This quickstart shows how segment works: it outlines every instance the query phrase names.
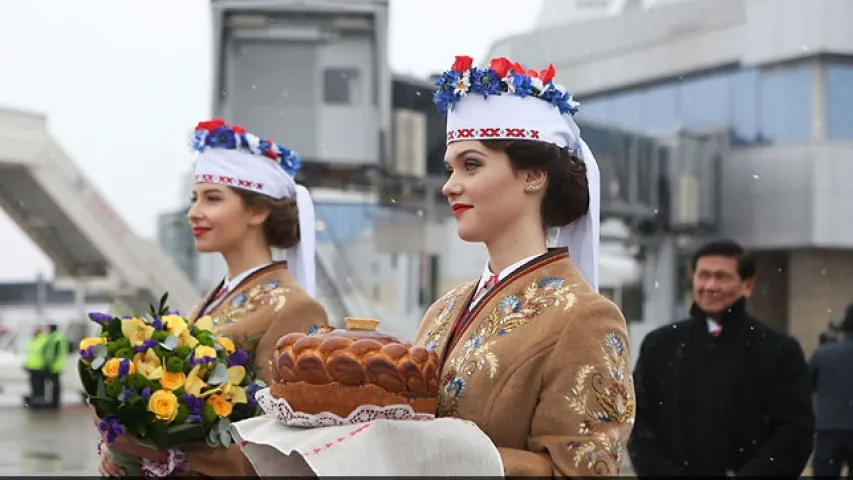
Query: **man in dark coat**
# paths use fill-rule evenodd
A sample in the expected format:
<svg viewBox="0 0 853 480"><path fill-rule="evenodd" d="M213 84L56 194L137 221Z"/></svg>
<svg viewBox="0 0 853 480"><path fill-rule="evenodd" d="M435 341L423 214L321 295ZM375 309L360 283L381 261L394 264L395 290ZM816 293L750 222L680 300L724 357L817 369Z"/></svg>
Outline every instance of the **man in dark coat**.
<svg viewBox="0 0 853 480"><path fill-rule="evenodd" d="M808 370L803 351L795 339L771 329L746 313L746 300L752 292L756 266L737 242L725 240L706 244L694 256L692 264L694 301L689 318L650 332L642 342L634 376L637 403L636 422L628 445L629 455L638 476L766 476L798 478L804 470L813 446L814 419Z"/></svg>

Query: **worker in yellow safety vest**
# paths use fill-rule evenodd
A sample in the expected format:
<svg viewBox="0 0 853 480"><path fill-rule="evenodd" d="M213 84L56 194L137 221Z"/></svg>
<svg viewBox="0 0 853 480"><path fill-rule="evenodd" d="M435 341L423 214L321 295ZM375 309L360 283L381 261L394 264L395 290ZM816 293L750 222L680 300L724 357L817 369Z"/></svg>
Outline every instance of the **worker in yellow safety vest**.
<svg viewBox="0 0 853 480"><path fill-rule="evenodd" d="M24 368L29 373L30 387L30 395L26 396L24 400L26 406L40 405L44 403L45 389L45 384L47 377L47 366L45 361L44 348L46 344L48 336L41 327L37 327L32 337L26 344L26 354Z"/></svg>
<svg viewBox="0 0 853 480"><path fill-rule="evenodd" d="M63 332L58 329L56 325L50 325L44 349L45 364L47 371L47 378L49 387L48 391L49 395L45 406L50 409L59 409L61 397L61 384L60 379L66 365L69 351L69 346L68 341Z"/></svg>

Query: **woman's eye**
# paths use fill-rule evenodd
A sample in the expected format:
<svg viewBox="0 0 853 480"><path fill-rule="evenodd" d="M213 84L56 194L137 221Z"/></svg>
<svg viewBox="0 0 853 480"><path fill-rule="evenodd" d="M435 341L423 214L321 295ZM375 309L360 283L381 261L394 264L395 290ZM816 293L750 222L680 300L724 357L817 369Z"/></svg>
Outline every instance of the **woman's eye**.
<svg viewBox="0 0 853 480"><path fill-rule="evenodd" d="M465 162L466 171L467 170L471 170L480 166L480 163L476 161L472 160L469 160Z"/></svg>

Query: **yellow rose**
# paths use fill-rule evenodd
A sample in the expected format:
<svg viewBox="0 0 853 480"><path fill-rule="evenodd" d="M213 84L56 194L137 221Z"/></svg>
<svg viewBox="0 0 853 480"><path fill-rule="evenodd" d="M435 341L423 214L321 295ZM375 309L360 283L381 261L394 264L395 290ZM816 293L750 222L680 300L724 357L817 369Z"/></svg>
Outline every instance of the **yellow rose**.
<svg viewBox="0 0 853 480"><path fill-rule="evenodd" d="M100 337L90 337L82 339L79 345L80 350L85 350L89 347L100 345L108 343L107 342L106 338Z"/></svg>
<svg viewBox="0 0 853 480"><path fill-rule="evenodd" d="M114 358L105 362L101 370L103 374L106 378L106 382L109 383L115 380L119 375L122 362L127 359ZM128 368L126 375L134 374L136 371L134 364L128 360L127 362Z"/></svg>
<svg viewBox="0 0 853 480"><path fill-rule="evenodd" d="M178 399L171 391L163 390L158 390L150 395L147 407L148 411L154 414L156 418L163 421L168 424L172 422L176 417L178 412Z"/></svg>
<svg viewBox="0 0 853 480"><path fill-rule="evenodd" d="M172 335L179 335L184 331L188 330L188 326L185 320L181 317L177 315L164 315L161 319L167 331Z"/></svg>
<svg viewBox="0 0 853 480"><path fill-rule="evenodd" d="M212 347L205 346L201 345L203 346L198 346L195 350L194 358L197 360L206 357L216 358L217 356L215 349Z"/></svg>
<svg viewBox="0 0 853 480"><path fill-rule="evenodd" d="M163 389L171 391L177 390L179 388L183 387L186 381L186 375L182 372L171 372L165 371L160 379L160 383Z"/></svg>
<svg viewBox="0 0 853 480"><path fill-rule="evenodd" d="M233 354L236 348L232 340L226 337L218 337L216 341L219 345L223 347L227 354Z"/></svg>
<svg viewBox="0 0 853 480"><path fill-rule="evenodd" d="M209 396L206 402L211 405L216 414L221 418L226 417L230 415L232 411L232 407L231 403L227 401L227 399L221 395L217 394Z"/></svg>
<svg viewBox="0 0 853 480"><path fill-rule="evenodd" d="M109 380L116 378L118 375L121 361L122 360L118 358L114 358L105 362L101 370L104 376Z"/></svg>

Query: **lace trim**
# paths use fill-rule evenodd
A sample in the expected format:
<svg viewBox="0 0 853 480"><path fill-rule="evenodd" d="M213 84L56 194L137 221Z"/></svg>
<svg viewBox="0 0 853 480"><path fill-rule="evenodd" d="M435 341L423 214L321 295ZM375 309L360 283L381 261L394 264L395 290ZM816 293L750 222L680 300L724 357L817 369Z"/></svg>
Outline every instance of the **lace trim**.
<svg viewBox="0 0 853 480"><path fill-rule="evenodd" d="M269 387L256 392L256 399L266 414L274 417L288 426L308 428L349 425L363 423L378 419L403 420L433 420L436 415L416 413L410 405L394 405L386 407L381 407L370 405L361 406L348 416L343 418L329 412L314 415L301 412L295 412L286 400L275 398L270 394Z"/></svg>
<svg viewBox="0 0 853 480"><path fill-rule="evenodd" d="M160 478L167 477L176 473L188 473L186 456L182 448L176 447L167 451L168 458L163 462L159 462L144 458L140 459L140 471L143 478ZM97 444L97 454L100 459L106 453L107 449L102 437Z"/></svg>

